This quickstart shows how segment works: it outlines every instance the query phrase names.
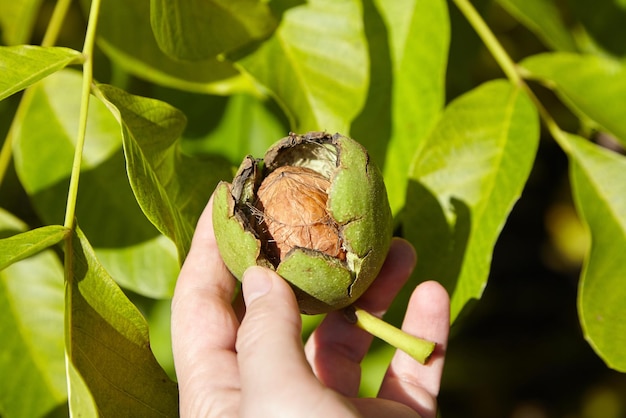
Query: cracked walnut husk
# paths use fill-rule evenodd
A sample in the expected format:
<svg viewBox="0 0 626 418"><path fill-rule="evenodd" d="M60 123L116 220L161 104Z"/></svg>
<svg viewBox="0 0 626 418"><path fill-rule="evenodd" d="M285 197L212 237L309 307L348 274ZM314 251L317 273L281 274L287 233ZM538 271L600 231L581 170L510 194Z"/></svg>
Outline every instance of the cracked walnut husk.
<svg viewBox="0 0 626 418"><path fill-rule="evenodd" d="M358 299L378 275L389 248L392 232L392 217L381 173L370 159L366 150L358 142L337 133L333 135L323 132L310 132L303 135L291 134L274 144L261 160L249 156L244 159L232 183L221 182L216 189L213 205L213 223L219 251L227 267L239 280L248 266L259 265L273 269L293 286L302 313L315 314L344 308Z"/></svg>

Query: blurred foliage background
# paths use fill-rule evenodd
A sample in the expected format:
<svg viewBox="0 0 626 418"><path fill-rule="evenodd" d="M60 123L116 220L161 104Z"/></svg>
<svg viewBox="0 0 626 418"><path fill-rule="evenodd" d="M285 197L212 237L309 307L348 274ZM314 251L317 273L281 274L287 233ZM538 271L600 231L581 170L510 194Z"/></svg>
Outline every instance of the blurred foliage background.
<svg viewBox="0 0 626 418"><path fill-rule="evenodd" d="M468 305L453 326L440 398L441 417L518 418L568 417L575 418L626 418L626 376L608 368L585 341L580 328L576 304L577 282L589 239L577 216L570 197L566 155L544 132L530 178L497 243L488 285L481 300ZM188 152L212 152L212 139L220 135L220 116L229 108L250 106L243 97L192 93L161 87L126 73L97 51L94 77L99 81L122 87L128 92L160 99L182 110L188 118L184 146ZM485 81L502 76L501 71L474 32L453 4L449 2L452 33L446 84L447 100L451 100ZM617 0L588 1L554 0L564 20L576 34L576 26L584 25L606 49L623 58L626 54L626 32L604 34L603 27L626 27L626 4ZM547 50L542 40L511 16L505 1L478 0L473 2L514 60ZM129 296L140 308L150 323L152 347L158 360L170 376L174 376L169 337L169 299L153 299L126 291ZM0 189L0 206L18 216L32 228L46 224L38 216L11 166ZM261 155L266 146L289 131L289 124L276 103L270 102L263 107L250 110L274 113L272 126L251 126L244 120L232 120L251 135L262 130L265 136L253 142ZM85 13L75 1L60 34L58 44L81 50L86 23ZM377 341L365 363L363 394L372 395L391 350ZM579 131L578 120L547 89L532 86L564 130ZM31 43L39 44L47 27L54 1L44 0L34 25ZM0 136L5 136L17 105L18 96L0 102ZM317 318L305 318L305 333L315 325ZM242 157L234 148L228 158L235 163ZM398 323L401 312L391 311L389 320ZM234 114L245 115L245 110Z"/></svg>
<svg viewBox="0 0 626 418"><path fill-rule="evenodd" d="M440 399L442 417L492 417L529 418L568 417L575 418L626 417L626 375L607 368L582 337L576 305L577 284L589 237L577 216L571 199L567 157L543 130L540 146L530 178L496 245L489 282L481 299L465 309L465 314L453 325ZM451 50L447 81L448 96L453 97L476 83L498 76L500 69L456 8L450 3L452 23ZM473 2L514 60L544 51L545 44L506 11L499 2L481 0ZM580 22L594 22L591 30L597 33L608 19L626 21L626 9L616 1L582 2L554 1L566 23L575 31ZM532 86L564 129L575 131L579 129L577 120L548 90ZM605 45L623 58L626 44L626 32L598 35Z"/></svg>

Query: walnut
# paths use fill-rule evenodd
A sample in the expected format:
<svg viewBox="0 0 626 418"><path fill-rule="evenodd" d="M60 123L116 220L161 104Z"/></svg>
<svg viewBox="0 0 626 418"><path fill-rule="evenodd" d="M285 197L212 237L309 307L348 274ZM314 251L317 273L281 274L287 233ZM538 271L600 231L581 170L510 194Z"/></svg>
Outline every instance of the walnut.
<svg viewBox="0 0 626 418"><path fill-rule="evenodd" d="M366 150L354 140L339 134L330 135L324 132L312 132L302 135L291 134L279 141L267 151L262 160L249 156L244 159L232 183L221 182L216 189L213 205L213 224L219 251L226 265L236 278L241 278L246 268L253 265L262 265L273 269L292 285L302 312L312 314L340 309L353 303L363 293L376 277L381 268L389 248L392 230L392 217L381 173L370 160Z"/></svg>
<svg viewBox="0 0 626 418"><path fill-rule="evenodd" d="M341 259L345 259L345 252L342 248L342 243L339 227L327 210L328 192L330 185L329 179L309 168L293 166L282 166L270 173L263 181L257 192L257 201L254 206L260 211L256 218L261 220L257 228L264 239L268 256L275 260L283 260L290 250L297 247L313 249Z"/></svg>

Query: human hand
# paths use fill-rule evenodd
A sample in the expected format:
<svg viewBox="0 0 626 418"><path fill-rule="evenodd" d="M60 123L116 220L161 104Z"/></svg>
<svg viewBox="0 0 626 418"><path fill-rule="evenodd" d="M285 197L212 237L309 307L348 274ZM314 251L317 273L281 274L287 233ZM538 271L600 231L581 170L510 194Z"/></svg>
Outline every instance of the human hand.
<svg viewBox="0 0 626 418"><path fill-rule="evenodd" d="M421 283L412 294L402 328L407 332L435 342L438 346L426 366L420 364L401 351L396 352L387 371L377 399L357 399L361 371L360 364L368 349L372 339L371 335L349 323L340 312L330 312L312 335L303 349L301 337L301 319L294 295L289 285L271 270L253 266L244 274L242 287L245 311L240 299L232 303L236 287L236 281L221 260L215 241L212 224L210 201L199 220L190 251L179 276L172 304L172 331L173 349L180 394L180 411L182 417L359 417L434 417L449 329L449 300L446 291L436 282ZM378 278L358 302L360 307L377 315L382 315L409 276L415 263L415 254L410 244L400 239L394 239L388 256Z"/></svg>

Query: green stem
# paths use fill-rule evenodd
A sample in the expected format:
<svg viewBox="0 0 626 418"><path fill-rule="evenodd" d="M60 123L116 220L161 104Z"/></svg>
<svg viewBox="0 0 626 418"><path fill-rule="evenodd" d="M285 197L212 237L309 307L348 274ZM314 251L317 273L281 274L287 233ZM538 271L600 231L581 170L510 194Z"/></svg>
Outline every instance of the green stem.
<svg viewBox="0 0 626 418"><path fill-rule="evenodd" d="M470 2L469 0L453 0L453 1L477 33L507 77L514 85L518 85L525 91L536 107L544 124L557 143L566 151L569 149L566 133L562 130L521 76L517 66L502 46L488 26Z"/></svg>
<svg viewBox="0 0 626 418"><path fill-rule="evenodd" d="M86 133L88 112L92 81L93 83L93 53L95 41L97 23L100 9L100 0L92 0L87 29L83 49L84 60L83 65L83 72L78 132L68 194L64 226L70 228L74 228L74 220L83 150Z"/></svg>
<svg viewBox="0 0 626 418"><path fill-rule="evenodd" d="M75 228L75 212L79 179L86 133L88 111L93 75L93 54L97 24L100 8L100 0L92 0L83 49L84 56L80 111L79 116L79 125L68 194L64 225L72 230L64 242L65 249L64 268L66 286L65 301L65 334L66 368L68 393L72 393L72 380L70 376L73 359L72 326L73 307L72 302L74 289L74 255L73 240L77 238ZM74 402L74 397L70 396L69 401L70 411Z"/></svg>
<svg viewBox="0 0 626 418"><path fill-rule="evenodd" d="M484 43L487 48L490 52L509 80L516 85L523 82L516 68L516 66L483 19L473 6L468 0L453 0L456 5L477 33Z"/></svg>
<svg viewBox="0 0 626 418"><path fill-rule="evenodd" d="M5 175L10 163L13 150L13 139L18 128L19 123L23 120L25 113L29 106L32 99L32 89L27 89L24 93L21 99L2 147L0 151L0 184L2 184ZM44 46L52 46L56 43L60 29L71 4L71 0L59 0L56 4L41 45Z"/></svg>
<svg viewBox="0 0 626 418"><path fill-rule="evenodd" d="M53 11L50 21L48 25L43 39L41 45L45 47L55 45L61 28L68 10L73 0L58 0Z"/></svg>
<svg viewBox="0 0 626 418"><path fill-rule="evenodd" d="M435 349L436 343L411 335L395 327L379 318L360 308L352 306L347 309L346 313L349 318L354 321L357 326L395 347L403 351L422 364L426 363Z"/></svg>

